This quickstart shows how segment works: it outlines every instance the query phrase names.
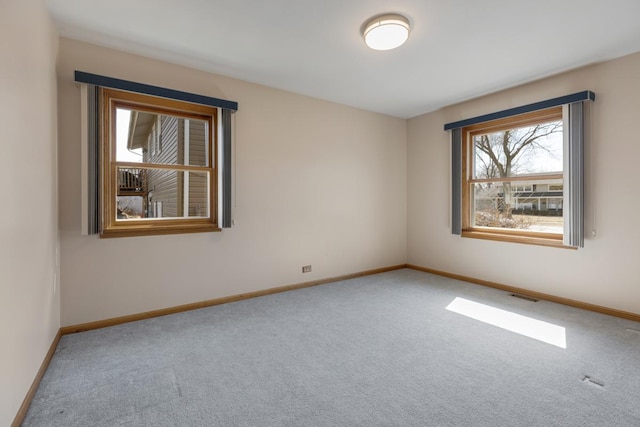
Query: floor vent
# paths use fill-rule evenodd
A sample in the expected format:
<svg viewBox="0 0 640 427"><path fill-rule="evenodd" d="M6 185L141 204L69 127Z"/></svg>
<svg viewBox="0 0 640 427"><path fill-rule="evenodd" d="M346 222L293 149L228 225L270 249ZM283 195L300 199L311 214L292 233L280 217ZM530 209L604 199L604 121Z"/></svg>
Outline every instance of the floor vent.
<svg viewBox="0 0 640 427"><path fill-rule="evenodd" d="M510 296L521 299L526 300L532 302L536 302L539 300L532 297L527 296L519 294L512 293Z"/></svg>
<svg viewBox="0 0 640 427"><path fill-rule="evenodd" d="M604 388L604 382L600 380L595 379L589 376L584 376L582 380L583 383L588 383L588 384L596 386L600 388Z"/></svg>

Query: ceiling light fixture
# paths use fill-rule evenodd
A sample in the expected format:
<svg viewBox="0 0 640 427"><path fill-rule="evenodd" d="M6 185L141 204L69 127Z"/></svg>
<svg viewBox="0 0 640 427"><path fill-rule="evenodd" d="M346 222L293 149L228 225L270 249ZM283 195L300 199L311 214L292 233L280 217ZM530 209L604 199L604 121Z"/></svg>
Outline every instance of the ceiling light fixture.
<svg viewBox="0 0 640 427"><path fill-rule="evenodd" d="M406 17L396 14L387 14L374 17L367 21L363 27L362 34L367 45L374 50L388 50L396 48L405 43L408 38L410 29L409 21Z"/></svg>

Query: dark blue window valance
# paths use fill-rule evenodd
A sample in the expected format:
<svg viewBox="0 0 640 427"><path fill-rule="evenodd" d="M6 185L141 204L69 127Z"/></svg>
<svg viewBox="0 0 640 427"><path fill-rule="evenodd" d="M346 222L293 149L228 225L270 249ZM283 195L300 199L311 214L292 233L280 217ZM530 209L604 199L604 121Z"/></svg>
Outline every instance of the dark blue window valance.
<svg viewBox="0 0 640 427"><path fill-rule="evenodd" d="M109 77L89 73L80 71L75 71L75 82L84 83L97 86L123 90L133 92L172 99L210 106L233 111L238 111L238 104L237 102L205 96L151 85L140 83Z"/></svg>
<svg viewBox="0 0 640 427"><path fill-rule="evenodd" d="M489 121L513 116L567 104L589 100L595 101L595 93L591 91L584 91L576 93L530 104L496 112L455 122L448 123L444 125L444 131L449 130Z"/></svg>

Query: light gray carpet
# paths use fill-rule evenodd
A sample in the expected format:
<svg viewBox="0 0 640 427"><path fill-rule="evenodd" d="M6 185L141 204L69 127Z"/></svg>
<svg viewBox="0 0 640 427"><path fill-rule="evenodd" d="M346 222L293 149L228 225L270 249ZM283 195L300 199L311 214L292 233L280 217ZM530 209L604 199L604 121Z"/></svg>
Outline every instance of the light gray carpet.
<svg viewBox="0 0 640 427"><path fill-rule="evenodd" d="M532 426L640 426L640 332L640 324L542 301L532 302L511 297L508 293L412 270L406 269L102 329L63 337L24 422L25 426ZM477 321L445 309L457 296L566 327L567 346L566 350Z"/></svg>

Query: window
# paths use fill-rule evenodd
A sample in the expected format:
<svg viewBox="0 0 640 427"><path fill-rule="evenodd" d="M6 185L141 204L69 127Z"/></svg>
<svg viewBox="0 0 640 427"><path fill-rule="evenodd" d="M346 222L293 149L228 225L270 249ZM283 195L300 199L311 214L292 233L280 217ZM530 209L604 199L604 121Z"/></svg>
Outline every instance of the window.
<svg viewBox="0 0 640 427"><path fill-rule="evenodd" d="M584 247L584 170L585 130L588 126L589 101L595 101L595 94L589 90L445 124L444 131L451 131L451 232L456 235L513 242L573 248Z"/></svg>
<svg viewBox="0 0 640 427"><path fill-rule="evenodd" d="M561 106L544 110L502 119L480 123L462 128L463 154L463 237L480 237L518 241L532 239L556 241L561 245L563 232L563 215L557 192L550 197L548 186L563 186L563 119Z"/></svg>
<svg viewBox="0 0 640 427"><path fill-rule="evenodd" d="M232 227L232 139L233 115L238 109L238 102L75 70L75 80L79 85L81 100L81 144L80 148L82 197L81 204L81 234L109 237L213 231Z"/></svg>
<svg viewBox="0 0 640 427"><path fill-rule="evenodd" d="M512 188L514 192L533 192L535 188L535 184L515 184Z"/></svg>
<svg viewBox="0 0 640 427"><path fill-rule="evenodd" d="M218 151L216 134L217 126L217 108L209 106L135 93L103 88L101 92L102 102L102 124L103 128L102 151L101 236L108 237L212 231L218 231L217 212Z"/></svg>

